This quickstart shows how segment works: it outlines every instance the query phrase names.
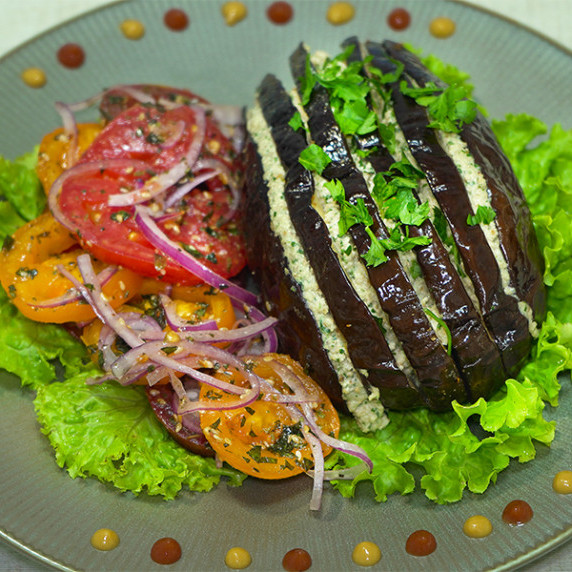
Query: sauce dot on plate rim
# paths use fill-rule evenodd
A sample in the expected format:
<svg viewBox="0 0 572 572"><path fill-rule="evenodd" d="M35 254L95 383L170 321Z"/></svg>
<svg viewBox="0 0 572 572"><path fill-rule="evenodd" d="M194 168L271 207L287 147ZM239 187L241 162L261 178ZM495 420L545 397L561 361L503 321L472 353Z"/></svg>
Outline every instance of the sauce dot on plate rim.
<svg viewBox="0 0 572 572"><path fill-rule="evenodd" d="M227 552L225 556L225 562L226 566L232 569L242 569L246 568L251 565L252 559L250 553L245 549L241 547L231 547Z"/></svg>
<svg viewBox="0 0 572 572"><path fill-rule="evenodd" d="M342 25L352 20L355 15L355 8L352 3L344 1L337 1L329 5L327 12L326 18L329 23L333 25Z"/></svg>
<svg viewBox="0 0 572 572"><path fill-rule="evenodd" d="M520 526L530 521L533 516L533 511L530 505L525 500L513 500L507 504L502 513L502 520L511 526Z"/></svg>
<svg viewBox="0 0 572 572"><path fill-rule="evenodd" d="M156 563L166 565L175 563L181 558L182 552L181 547L177 540L170 537L164 537L157 540L153 545L150 552L151 559Z"/></svg>
<svg viewBox="0 0 572 572"><path fill-rule="evenodd" d="M57 59L62 66L71 69L76 69L82 66L85 60L85 53L82 47L76 43L66 43L59 48L57 52Z"/></svg>
<svg viewBox="0 0 572 572"><path fill-rule="evenodd" d="M226 24L229 26L233 26L246 18L248 12L246 7L244 3L239 1L232 0L224 3L221 9L222 14Z"/></svg>
<svg viewBox="0 0 572 572"><path fill-rule="evenodd" d="M118 534L113 530L106 528L101 528L94 532L90 540L91 544L95 549L103 551L109 551L114 549L118 546L120 542Z"/></svg>
<svg viewBox="0 0 572 572"><path fill-rule="evenodd" d="M417 530L409 536L406 542L406 552L413 556L428 556L436 550L437 546L436 540L433 534L426 530Z"/></svg>
<svg viewBox="0 0 572 572"><path fill-rule="evenodd" d="M172 8L165 12L163 20L166 27L173 31L184 31L188 27L189 23L189 19L185 11L181 9L177 8Z"/></svg>
<svg viewBox="0 0 572 572"><path fill-rule="evenodd" d="M29 87L34 88L40 88L46 85L47 81L47 77L45 73L41 68L35 67L31 67L24 70L21 74L21 78L24 83Z"/></svg>
<svg viewBox="0 0 572 572"><path fill-rule="evenodd" d="M392 30L399 31L405 30L409 27L411 20L411 15L406 9L402 8L396 8L390 12L387 18L387 24Z"/></svg>
<svg viewBox="0 0 572 572"><path fill-rule="evenodd" d="M305 550L301 548L296 548L288 551L284 556L282 560L282 568L288 572L303 572L309 569L312 564L312 560L310 554Z"/></svg>
<svg viewBox="0 0 572 572"><path fill-rule="evenodd" d="M560 494L568 494L572 493L572 470L562 470L557 473L554 477L552 485L554 491Z"/></svg>
<svg viewBox="0 0 572 572"><path fill-rule="evenodd" d="M145 34L145 28L144 24L140 21L135 19L125 19L120 25L120 29L123 34L127 39L134 40L138 40L142 38Z"/></svg>
<svg viewBox="0 0 572 572"><path fill-rule="evenodd" d="M430 33L435 37L441 39L449 38L454 34L456 30L456 26L454 21L447 17L438 17L433 19L430 23L429 28Z"/></svg>
<svg viewBox="0 0 572 572"><path fill-rule="evenodd" d="M283 0L277 0L268 6L266 13L269 20L273 23L278 25L282 25L286 24L292 20L294 13L293 7L290 3Z"/></svg>
<svg viewBox="0 0 572 572"><path fill-rule="evenodd" d="M361 566L372 566L379 562L382 555L379 546L373 542L369 541L362 541L356 545L352 553L352 558L353 562Z"/></svg>
<svg viewBox="0 0 572 572"><path fill-rule="evenodd" d="M468 518L467 518L463 526L463 531L465 535L471 538L483 538L492 533L492 523L488 518L482 515L474 515Z"/></svg>

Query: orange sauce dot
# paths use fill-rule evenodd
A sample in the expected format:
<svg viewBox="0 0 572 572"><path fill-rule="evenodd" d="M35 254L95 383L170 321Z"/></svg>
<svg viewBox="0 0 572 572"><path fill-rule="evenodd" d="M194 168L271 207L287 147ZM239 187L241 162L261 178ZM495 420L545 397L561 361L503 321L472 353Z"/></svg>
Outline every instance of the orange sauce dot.
<svg viewBox="0 0 572 572"><path fill-rule="evenodd" d="M282 565L283 569L289 572L303 572L309 569L313 563L310 555L305 549L297 548L289 551L283 556Z"/></svg>
<svg viewBox="0 0 572 572"><path fill-rule="evenodd" d="M401 8L396 8L390 12L387 18L387 23L389 27L393 30L398 31L404 30L409 27L411 21L411 17L409 12L405 9Z"/></svg>
<svg viewBox="0 0 572 572"><path fill-rule="evenodd" d="M379 562L382 556L380 548L374 542L364 541L356 545L352 554L352 559L357 565L364 566L372 566Z"/></svg>
<svg viewBox="0 0 572 572"><path fill-rule="evenodd" d="M502 514L503 521L512 526L518 526L529 522L533 516L533 512L531 507L526 501L520 500L514 500L507 504Z"/></svg>
<svg viewBox="0 0 572 572"><path fill-rule="evenodd" d="M330 4L326 17L328 22L333 25L342 25L352 20L355 15L355 7L350 2L341 1Z"/></svg>
<svg viewBox="0 0 572 572"><path fill-rule="evenodd" d="M293 17L294 12L293 8L289 3L285 1L280 0L274 2L268 7L267 12L267 16L270 21L275 24L279 25L283 25L288 23Z"/></svg>
<svg viewBox="0 0 572 572"><path fill-rule="evenodd" d="M187 28L189 23L189 19L186 13L182 9L174 8L167 11L164 16L164 23L166 27L174 31L182 31Z"/></svg>
<svg viewBox="0 0 572 572"><path fill-rule="evenodd" d="M47 82L47 77L45 73L41 68L32 67L24 70L21 74L21 78L23 82L27 85L32 88L40 88L44 86Z"/></svg>
<svg viewBox="0 0 572 572"><path fill-rule="evenodd" d="M225 562L226 566L232 569L244 569L251 565L252 560L250 553L246 549L239 547L233 547L227 551L225 558Z"/></svg>
<svg viewBox="0 0 572 572"><path fill-rule="evenodd" d="M432 20L429 27L429 30L432 35L437 38L443 39L451 37L455 32L456 26L453 20L447 17L439 17Z"/></svg>
<svg viewBox="0 0 572 572"><path fill-rule="evenodd" d="M59 48L57 54L57 58L61 65L68 68L73 69L81 67L85 60L85 53L83 49L79 44L73 43L67 43Z"/></svg>
<svg viewBox="0 0 572 572"><path fill-rule="evenodd" d="M156 563L166 565L175 563L181 558L182 552L180 545L175 539L169 537L165 537L156 541L152 546L150 554L152 560Z"/></svg>
<svg viewBox="0 0 572 572"><path fill-rule="evenodd" d="M484 516L480 515L475 515L468 518L465 522L463 527L463 531L468 537L475 538L482 538L488 536L492 531L492 525L489 519Z"/></svg>
<svg viewBox="0 0 572 572"><path fill-rule="evenodd" d="M120 28L121 31L126 38L132 40L139 40L144 36L145 32L145 27L142 22L138 20L130 19L126 19L121 23Z"/></svg>
<svg viewBox="0 0 572 572"><path fill-rule="evenodd" d="M434 552L437 546L436 540L433 534L425 530L419 530L412 533L408 538L406 542L406 552L414 556L426 556Z"/></svg>
<svg viewBox="0 0 572 572"><path fill-rule="evenodd" d="M95 549L103 551L109 551L115 549L119 544L119 537L115 531L105 528L103 528L98 530L92 535L91 540L91 544Z"/></svg>
<svg viewBox="0 0 572 572"><path fill-rule="evenodd" d="M572 493L572 471L568 470L564 470L557 473L554 478L552 486L554 491L560 494L568 494Z"/></svg>
<svg viewBox="0 0 572 572"><path fill-rule="evenodd" d="M226 24L229 26L233 26L243 20L247 15L247 9L243 2L237 1L228 1L223 5L221 10Z"/></svg>

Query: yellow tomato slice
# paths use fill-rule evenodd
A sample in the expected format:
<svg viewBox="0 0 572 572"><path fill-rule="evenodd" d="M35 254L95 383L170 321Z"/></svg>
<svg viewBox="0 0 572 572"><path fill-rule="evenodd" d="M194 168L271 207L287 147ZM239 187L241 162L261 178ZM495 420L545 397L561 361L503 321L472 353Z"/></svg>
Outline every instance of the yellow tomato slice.
<svg viewBox="0 0 572 572"><path fill-rule="evenodd" d="M40 144L36 172L41 182L46 193L48 193L55 180L67 169L74 163L70 155L71 142L69 136L66 135L63 128L58 128L44 136ZM80 123L78 127L77 150L77 157L81 156L90 145L103 128L101 124L97 123Z"/></svg>
<svg viewBox="0 0 572 572"><path fill-rule="evenodd" d="M11 238L5 243L0 254L0 281L12 302L25 316L36 321L56 323L91 321L95 316L91 307L82 300L54 307L40 307L43 302L61 297L73 287L72 283L60 274L56 266L61 265L76 277L81 278L76 263L77 256L84 253L67 230L55 220L51 213L45 213L17 230ZM136 273L125 269L119 269L103 287L103 292L112 306L117 308L138 293L142 280ZM94 260L94 269L98 273L106 267L103 263Z"/></svg>
<svg viewBox="0 0 572 572"><path fill-rule="evenodd" d="M299 422L291 416L285 405L260 399L241 409L203 410L200 415L202 428L208 441L219 457L233 467L251 476L266 479L281 479L297 475L313 466L313 458L310 446L304 439ZM277 354L266 354L265 356L249 357L248 361L257 375L271 381L276 390L285 394L291 393L290 389L270 365L270 360L275 360L288 367L301 381L305 388L315 399L312 405L318 424L325 433L337 437L340 427L338 414L325 393L312 379L305 374L301 365L287 355ZM218 404L236 402L237 397L203 383L200 397L202 401L212 401ZM233 368L227 368L215 374L222 380L244 386L248 385L244 377ZM323 444L322 448L325 455L332 450Z"/></svg>

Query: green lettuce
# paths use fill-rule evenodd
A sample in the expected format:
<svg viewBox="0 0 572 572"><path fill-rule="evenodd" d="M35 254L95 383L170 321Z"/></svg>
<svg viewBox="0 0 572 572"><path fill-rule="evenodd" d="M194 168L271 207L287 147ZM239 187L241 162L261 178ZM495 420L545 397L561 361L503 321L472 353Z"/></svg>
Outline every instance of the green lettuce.
<svg viewBox="0 0 572 572"><path fill-rule="evenodd" d="M120 490L137 494L143 491L150 495L162 495L166 500L174 498L184 485L191 491L209 491L225 476L231 485L239 485L246 476L232 469L217 468L214 459L191 454L172 439L157 420L149 404L143 389L139 387L123 387L116 384L87 385L86 381L93 372L87 371L60 383L47 384L39 387L34 404L38 419L54 450L58 466L66 468L71 477L96 477L102 481L111 483Z"/></svg>

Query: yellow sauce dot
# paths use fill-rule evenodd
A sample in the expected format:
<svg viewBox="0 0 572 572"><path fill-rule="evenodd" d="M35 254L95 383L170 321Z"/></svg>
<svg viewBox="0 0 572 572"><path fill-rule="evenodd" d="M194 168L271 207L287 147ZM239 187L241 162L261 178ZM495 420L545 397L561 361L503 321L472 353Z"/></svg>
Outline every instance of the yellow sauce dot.
<svg viewBox="0 0 572 572"><path fill-rule="evenodd" d="M230 1L225 3L222 7L221 11L227 25L229 26L233 26L243 20L247 15L247 8L242 2L238 1Z"/></svg>
<svg viewBox="0 0 572 572"><path fill-rule="evenodd" d="M44 86L47 82L47 78L45 73L42 69L33 67L27 69L22 72L21 77L24 83L30 87L35 88L40 88Z"/></svg>
<svg viewBox="0 0 572 572"><path fill-rule="evenodd" d="M144 36L145 32L145 27L142 22L132 19L127 19L122 22L120 26L120 30L126 38L133 40L139 40Z"/></svg>
<svg viewBox="0 0 572 572"><path fill-rule="evenodd" d="M480 515L475 515L468 518L465 522L463 528L463 532L468 536L472 538L482 538L488 536L492 531L492 525L490 521L487 517Z"/></svg>
<svg viewBox="0 0 572 572"><path fill-rule="evenodd" d="M572 493L572 471L568 470L563 470L556 474L553 480L553 490L560 494L568 494Z"/></svg>
<svg viewBox="0 0 572 572"><path fill-rule="evenodd" d="M234 547L229 549L225 557L225 563L229 568L234 569L242 569L246 568L250 565L252 561L250 553L246 550L240 547Z"/></svg>
<svg viewBox="0 0 572 572"><path fill-rule="evenodd" d="M340 1L341 2L335 2L330 5L327 11L327 21L333 25L342 25L352 20L355 15L355 8L352 3Z"/></svg>
<svg viewBox="0 0 572 572"><path fill-rule="evenodd" d="M109 551L115 549L119 544L119 537L115 531L105 528L97 530L91 537L91 542L92 546L98 550L105 551Z"/></svg>
<svg viewBox="0 0 572 572"><path fill-rule="evenodd" d="M439 17L432 20L429 27L430 33L437 38L447 38L451 36L455 33L456 27L454 21L447 17Z"/></svg>
<svg viewBox="0 0 572 572"><path fill-rule="evenodd" d="M352 554L352 558L355 563L361 566L372 566L379 562L381 558L381 550L374 542L364 541L356 545Z"/></svg>

